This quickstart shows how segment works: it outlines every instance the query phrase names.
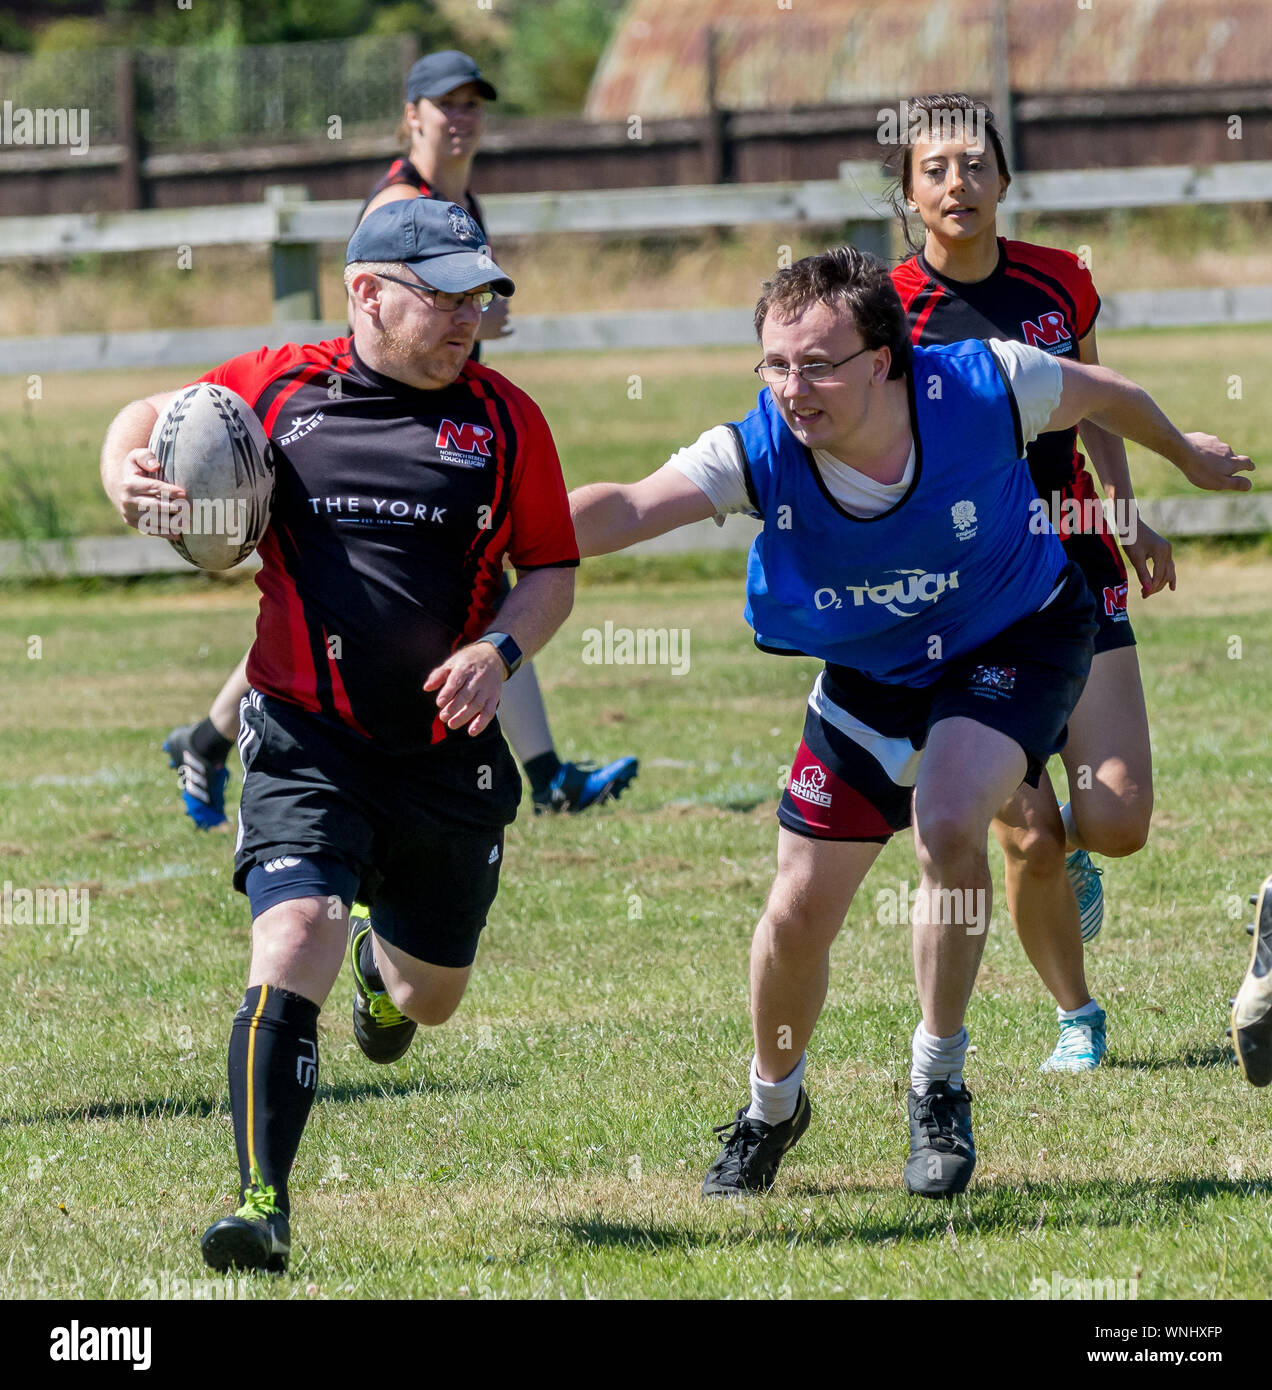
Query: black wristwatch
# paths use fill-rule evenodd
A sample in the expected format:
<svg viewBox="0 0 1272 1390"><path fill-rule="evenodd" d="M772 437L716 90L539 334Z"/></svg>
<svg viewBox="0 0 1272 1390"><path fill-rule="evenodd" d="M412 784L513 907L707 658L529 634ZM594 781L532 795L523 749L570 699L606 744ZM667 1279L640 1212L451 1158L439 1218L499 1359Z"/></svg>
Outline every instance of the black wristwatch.
<svg viewBox="0 0 1272 1390"><path fill-rule="evenodd" d="M482 635L477 641L490 643L499 654L506 667L506 678L510 678L522 666L523 656L520 648L508 633L493 631Z"/></svg>

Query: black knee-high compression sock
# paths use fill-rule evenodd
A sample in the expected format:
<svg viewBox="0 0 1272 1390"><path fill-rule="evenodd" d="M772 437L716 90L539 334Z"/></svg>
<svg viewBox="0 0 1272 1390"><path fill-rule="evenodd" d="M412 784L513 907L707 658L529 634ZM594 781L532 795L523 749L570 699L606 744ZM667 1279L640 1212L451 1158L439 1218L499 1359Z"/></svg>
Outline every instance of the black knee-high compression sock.
<svg viewBox="0 0 1272 1390"><path fill-rule="evenodd" d="M533 794L543 796L548 790L552 781L560 770L561 764L555 750L550 750L525 762L523 766L526 777L530 781Z"/></svg>
<svg viewBox="0 0 1272 1390"><path fill-rule="evenodd" d="M267 985L249 988L233 1022L229 1046L228 1077L241 1189L273 1187L275 1204L285 1213L289 1212L287 1181L315 1095L318 1069L317 1034L318 1005L294 993Z"/></svg>
<svg viewBox="0 0 1272 1390"><path fill-rule="evenodd" d="M233 740L225 738L213 724L209 718L205 718L191 732L189 739L191 749L211 763L224 763L233 744Z"/></svg>

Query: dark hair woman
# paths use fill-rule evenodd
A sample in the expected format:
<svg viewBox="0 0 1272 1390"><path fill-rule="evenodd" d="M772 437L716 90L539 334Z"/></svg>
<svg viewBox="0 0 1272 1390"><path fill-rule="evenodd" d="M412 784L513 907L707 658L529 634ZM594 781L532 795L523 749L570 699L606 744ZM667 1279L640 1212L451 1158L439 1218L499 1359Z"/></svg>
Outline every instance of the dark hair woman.
<svg viewBox="0 0 1272 1390"><path fill-rule="evenodd" d="M1006 856L1006 894L1023 946L1060 1005L1061 1037L1046 1070L1084 1070L1097 1065L1105 1049L1104 1015L1086 988L1081 943L1099 932L1104 894L1088 851L1124 857L1145 843L1152 809L1152 769L1148 725L1133 635L1127 613L1127 574L1118 543L1135 568L1144 598L1176 582L1170 544L1137 519L1123 441L1086 420L1075 430L1043 434L1028 447L1027 456L1036 487L1071 559L1082 569L1096 602L1100 626L1089 680L1071 719L1063 759L1069 780L1070 801L1061 808L1047 779L1036 792L1026 786L993 824ZM960 92L910 99L908 138L899 151L899 191L894 203L914 254L892 271L915 344L931 345L973 338L1013 339L1086 363L1098 363L1095 328L1100 302L1087 267L1069 251L999 238L995 215L1011 180L1003 144L989 109ZM1118 535L1109 528L1077 442L1079 435L1115 511ZM921 245L912 240L907 214L916 214L924 229Z"/></svg>

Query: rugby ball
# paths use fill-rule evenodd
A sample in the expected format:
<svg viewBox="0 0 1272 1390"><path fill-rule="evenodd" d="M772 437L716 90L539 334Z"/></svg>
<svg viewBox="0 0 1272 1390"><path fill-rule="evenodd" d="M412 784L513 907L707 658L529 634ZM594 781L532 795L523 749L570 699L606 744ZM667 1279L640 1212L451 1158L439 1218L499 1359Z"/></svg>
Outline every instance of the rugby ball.
<svg viewBox="0 0 1272 1390"><path fill-rule="evenodd" d="M256 548L269 524L275 476L275 452L254 411L241 396L225 387L209 383L197 383L182 390L159 416L148 445L159 462L159 476L166 482L182 487L187 495L179 504L180 534L166 537L184 559L203 570L224 571L238 564ZM164 528L157 522L149 527L143 511L139 530L160 534Z"/></svg>

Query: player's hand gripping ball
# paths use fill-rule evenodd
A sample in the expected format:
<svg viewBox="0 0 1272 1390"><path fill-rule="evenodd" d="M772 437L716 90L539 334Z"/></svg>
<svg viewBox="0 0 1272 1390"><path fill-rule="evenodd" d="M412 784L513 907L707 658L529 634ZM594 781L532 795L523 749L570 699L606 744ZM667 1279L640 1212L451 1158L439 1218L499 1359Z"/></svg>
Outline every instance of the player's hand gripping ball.
<svg viewBox="0 0 1272 1390"><path fill-rule="evenodd" d="M212 383L197 383L180 392L157 419L148 447L159 461L159 478L185 490L173 523L162 532L182 557L199 568L212 571L228 570L250 555L268 529L275 478L275 452L254 411L236 392Z"/></svg>

